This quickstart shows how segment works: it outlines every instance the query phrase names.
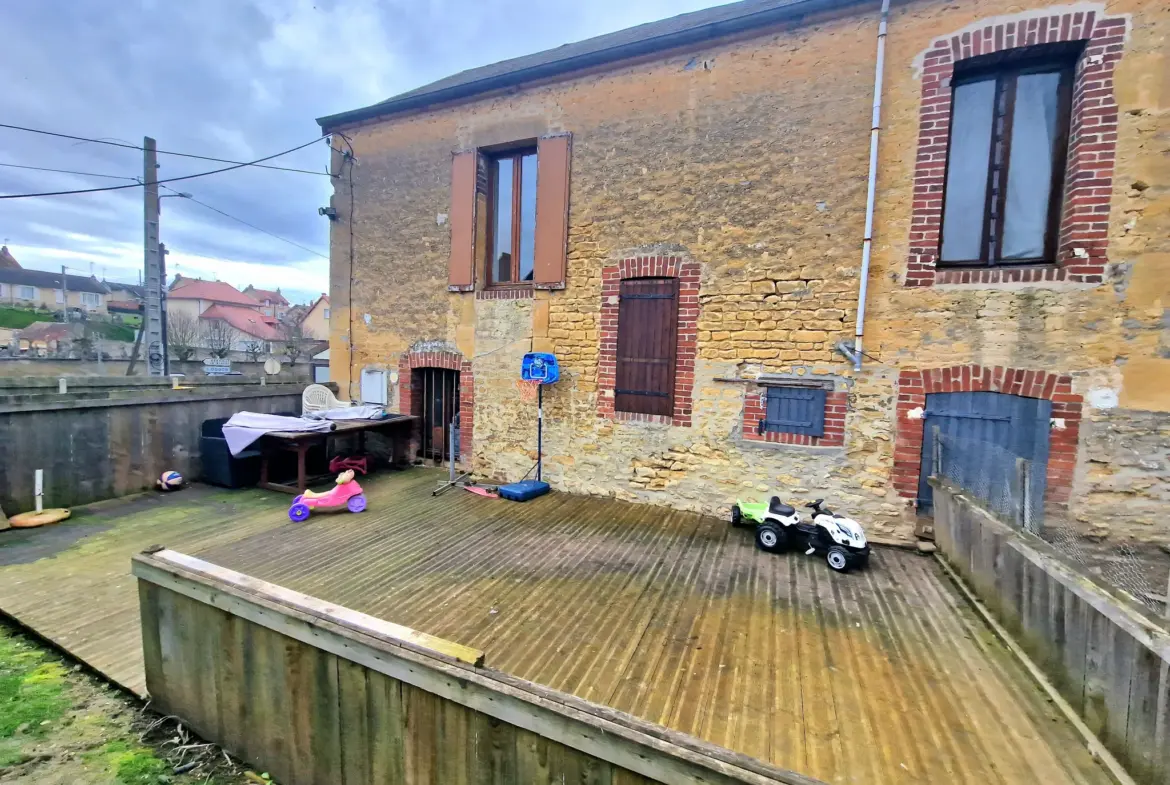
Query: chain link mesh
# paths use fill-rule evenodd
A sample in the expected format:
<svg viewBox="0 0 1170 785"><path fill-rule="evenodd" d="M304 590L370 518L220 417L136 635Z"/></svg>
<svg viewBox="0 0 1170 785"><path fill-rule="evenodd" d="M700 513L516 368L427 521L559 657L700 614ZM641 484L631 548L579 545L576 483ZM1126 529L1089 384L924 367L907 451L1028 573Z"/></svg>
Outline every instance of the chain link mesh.
<svg viewBox="0 0 1170 785"><path fill-rule="evenodd" d="M989 512L1008 525L1036 534L1054 547L1062 561L1091 580L1158 616L1167 616L1167 584L1170 573L1170 558L1155 546L1124 540L1111 541L1090 531L1089 527L1075 520L1064 508L1044 503L1041 480L1043 469L997 444L935 432L934 437L933 473L961 488Z"/></svg>

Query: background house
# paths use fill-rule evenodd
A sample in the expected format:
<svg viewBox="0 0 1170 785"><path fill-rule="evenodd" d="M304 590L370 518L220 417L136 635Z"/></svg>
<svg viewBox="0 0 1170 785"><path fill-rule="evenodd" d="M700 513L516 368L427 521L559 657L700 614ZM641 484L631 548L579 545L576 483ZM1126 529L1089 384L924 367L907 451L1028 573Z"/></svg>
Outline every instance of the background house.
<svg viewBox="0 0 1170 785"><path fill-rule="evenodd" d="M175 280L169 288L167 296L168 315L182 314L196 320L209 308L216 304L244 307L260 313L262 309L261 304L255 299L241 292L226 282L176 276Z"/></svg>
<svg viewBox="0 0 1170 785"><path fill-rule="evenodd" d="M43 308L52 311L62 310L66 296L69 308L92 314L105 315L108 292L104 285L95 278L68 274L64 276L64 292L62 288L62 277L60 273L14 267L0 267L0 304L18 307Z"/></svg>
<svg viewBox="0 0 1170 785"><path fill-rule="evenodd" d="M361 167L337 147L331 280L360 283L334 288L331 377L356 397L363 373L399 369L392 406L449 423L452 412L421 399L436 379L458 391L462 449L474 472L501 480L521 477L531 466L536 414L513 389L522 354L532 348L557 354L562 380L544 394L545 476L556 488L724 514L740 493L830 497L876 531L909 536L917 509L928 508L932 425L962 422L961 433L1033 462L1042 497L1099 532L1170 540L1164 513L1170 482L1165 460L1136 463L1131 456L1170 453L1170 336L1164 316L1170 297L1170 193L1161 138L1170 134L1170 94L1163 88L1170 7L1140 0L1067 6L1009 0L899 2L890 12L876 175L876 213L864 324L859 326L878 19L877 3L754 1L726 5L469 71L365 108L320 119L325 132L343 131ZM450 216L436 243L434 213ZM863 325L864 355L849 357ZM996 123L996 106L1013 114L1014 123ZM1019 136L1011 159L1005 128Z"/></svg>
<svg viewBox="0 0 1170 785"><path fill-rule="evenodd" d="M280 319L286 314L290 306L289 302L281 293L280 289L272 290L259 289L250 285L242 292L246 295L251 297L260 303L262 311L268 316Z"/></svg>
<svg viewBox="0 0 1170 785"><path fill-rule="evenodd" d="M330 333L330 321L331 311L329 295L323 294L315 302L310 305L307 311L300 321L304 337L308 339L321 340L328 340Z"/></svg>
<svg viewBox="0 0 1170 785"><path fill-rule="evenodd" d="M254 308L216 303L199 315L199 321L202 335L200 346L207 349L226 349L231 351L263 356L273 352L272 344L280 338L275 319ZM217 321L229 328L225 334L209 331ZM219 342L217 346L210 345ZM231 340L224 340L225 336Z"/></svg>
<svg viewBox="0 0 1170 785"><path fill-rule="evenodd" d="M0 246L0 269L20 269L21 266L11 253L6 245L4 246Z"/></svg>

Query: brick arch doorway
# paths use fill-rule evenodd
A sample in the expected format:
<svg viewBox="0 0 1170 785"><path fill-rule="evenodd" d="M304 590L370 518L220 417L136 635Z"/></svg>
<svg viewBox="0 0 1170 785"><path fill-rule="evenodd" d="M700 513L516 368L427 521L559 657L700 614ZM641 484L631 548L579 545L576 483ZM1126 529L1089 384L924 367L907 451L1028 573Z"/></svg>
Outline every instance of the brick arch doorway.
<svg viewBox="0 0 1170 785"><path fill-rule="evenodd" d="M455 436L455 461L466 463L470 459L474 418L474 386L471 365L460 353L449 351L404 353L399 362L400 390L400 410L420 418L412 436L411 455L426 460L445 461L450 459L450 437Z"/></svg>
<svg viewBox="0 0 1170 785"><path fill-rule="evenodd" d="M1082 413L1082 395L1073 393L1071 376L1039 370L971 365L957 365L947 367L900 371L897 390L895 457L892 478L893 484L900 497L916 499L920 488L925 417L928 394L986 391L1051 401L1044 502L1066 505L1071 494Z"/></svg>

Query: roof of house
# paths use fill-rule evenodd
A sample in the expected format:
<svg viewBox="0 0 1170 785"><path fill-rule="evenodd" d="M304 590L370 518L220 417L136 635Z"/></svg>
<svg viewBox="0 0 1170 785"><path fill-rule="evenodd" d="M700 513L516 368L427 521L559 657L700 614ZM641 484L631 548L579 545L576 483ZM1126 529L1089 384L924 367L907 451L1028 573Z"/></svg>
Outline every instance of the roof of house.
<svg viewBox="0 0 1170 785"><path fill-rule="evenodd" d="M765 26L796 21L809 14L852 4L860 0L742 0L738 2L680 15L461 72L369 106L318 118L317 122L325 130L377 117L424 108L442 102L456 100L601 65L683 46L701 44L711 40Z"/></svg>
<svg viewBox="0 0 1170 785"><path fill-rule="evenodd" d="M209 281L200 279L180 278L169 288L168 299L200 299L214 302L250 306L254 308L260 305L257 300L241 292L226 282L220 281Z"/></svg>
<svg viewBox="0 0 1170 785"><path fill-rule="evenodd" d="M218 303L208 308L200 315L199 319L221 319L229 324L237 330L249 336L263 340L278 340L280 336L274 322L253 308Z"/></svg>
<svg viewBox="0 0 1170 785"><path fill-rule="evenodd" d="M138 299L145 299L146 290L144 286L124 283L119 282L103 281L103 283L111 293L116 292L124 292Z"/></svg>
<svg viewBox="0 0 1170 785"><path fill-rule="evenodd" d="M69 340L73 338L76 331L73 323L49 322L35 322L20 330L17 334L18 339L33 342L44 342Z"/></svg>
<svg viewBox="0 0 1170 785"><path fill-rule="evenodd" d="M253 297L261 302L268 301L276 305L289 305L288 301L281 293L278 287L276 291L261 289L249 285L244 291L244 293Z"/></svg>
<svg viewBox="0 0 1170 785"><path fill-rule="evenodd" d="M0 246L0 269L19 269L22 267L13 256L6 245L4 246Z"/></svg>
<svg viewBox="0 0 1170 785"><path fill-rule="evenodd" d="M8 268L0 267L0 283L15 285L33 286L38 288L61 289L61 273L21 268ZM65 279L66 288L70 291L107 294L108 290L96 278L66 274Z"/></svg>

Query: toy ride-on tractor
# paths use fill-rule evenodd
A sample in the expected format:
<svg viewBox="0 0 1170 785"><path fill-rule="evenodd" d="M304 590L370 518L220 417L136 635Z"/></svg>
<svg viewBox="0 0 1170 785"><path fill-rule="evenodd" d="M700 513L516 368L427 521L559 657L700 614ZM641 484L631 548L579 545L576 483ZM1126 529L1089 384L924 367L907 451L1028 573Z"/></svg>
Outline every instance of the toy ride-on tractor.
<svg viewBox="0 0 1170 785"><path fill-rule="evenodd" d="M805 521L793 506L784 503L776 495L767 502L739 502L731 508L731 522L733 526L753 525L755 530L755 543L761 550L776 553L800 547L809 555L816 554L823 555L829 567L837 572L845 572L856 567L864 567L868 562L870 549L861 527L856 521L834 513L823 505L823 499L818 499L806 505L812 512L812 521Z"/></svg>

